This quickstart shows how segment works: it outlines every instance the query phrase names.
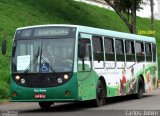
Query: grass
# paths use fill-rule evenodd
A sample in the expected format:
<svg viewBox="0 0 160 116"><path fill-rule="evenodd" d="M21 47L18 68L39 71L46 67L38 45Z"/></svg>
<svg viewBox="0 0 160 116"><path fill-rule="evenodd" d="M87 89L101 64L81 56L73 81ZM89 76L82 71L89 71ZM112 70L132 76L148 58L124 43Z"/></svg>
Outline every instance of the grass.
<svg viewBox="0 0 160 116"><path fill-rule="evenodd" d="M5 99L9 99L9 92L10 62L10 55L11 51L12 41L16 28L26 26L36 25L47 24L75 24L95 27L124 32L129 32L128 29L124 23L115 12L94 6L88 5L84 3L77 2L70 0L0 0L0 41L2 41L2 39L5 34L7 35L6 40L7 38L7 54L4 56L0 55L0 100ZM140 30L150 30L150 21L149 19L141 18L137 17L137 28ZM158 50L159 49L160 45L160 40L158 39L160 36L159 28L160 26L160 21L155 21L155 28L156 34L154 35L157 39ZM160 55L160 52L158 51L158 55ZM0 45L1 47L1 42Z"/></svg>
<svg viewBox="0 0 160 116"><path fill-rule="evenodd" d="M0 104L5 104L9 103L9 99L2 99L0 102Z"/></svg>

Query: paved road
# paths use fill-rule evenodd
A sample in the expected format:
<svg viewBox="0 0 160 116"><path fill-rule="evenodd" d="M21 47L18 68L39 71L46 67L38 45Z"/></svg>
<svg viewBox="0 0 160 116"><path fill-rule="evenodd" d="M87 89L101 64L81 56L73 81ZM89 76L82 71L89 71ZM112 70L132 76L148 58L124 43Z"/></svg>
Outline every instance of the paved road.
<svg viewBox="0 0 160 116"><path fill-rule="evenodd" d="M3 110L10 111L15 111L15 113L18 113L18 116L26 116L30 115L43 116L50 116L48 115L61 116L63 115L68 116L95 116L99 115L108 116L140 116L144 115L144 111L146 116L150 116L152 115L156 116L160 116L160 89L157 89L157 90L149 94L145 94L143 99L135 99L131 96L110 98L107 99L107 103L103 107L93 108L88 102L72 103L55 103L55 105L49 110L43 110L39 107L37 103L13 103L1 104L0 107L1 111ZM3 113L0 113L0 114L1 115Z"/></svg>

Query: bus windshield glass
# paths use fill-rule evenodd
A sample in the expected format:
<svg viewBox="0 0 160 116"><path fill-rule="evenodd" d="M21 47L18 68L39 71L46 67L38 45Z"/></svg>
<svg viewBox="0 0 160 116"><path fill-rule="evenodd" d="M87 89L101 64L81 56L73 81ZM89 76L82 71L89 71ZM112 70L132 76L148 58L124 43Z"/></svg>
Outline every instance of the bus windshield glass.
<svg viewBox="0 0 160 116"><path fill-rule="evenodd" d="M70 72L73 70L73 66L74 46L74 38L53 38L45 39L47 38L42 38L40 39L29 39L15 40L13 44L12 55L12 69L13 73L45 73L64 72Z"/></svg>

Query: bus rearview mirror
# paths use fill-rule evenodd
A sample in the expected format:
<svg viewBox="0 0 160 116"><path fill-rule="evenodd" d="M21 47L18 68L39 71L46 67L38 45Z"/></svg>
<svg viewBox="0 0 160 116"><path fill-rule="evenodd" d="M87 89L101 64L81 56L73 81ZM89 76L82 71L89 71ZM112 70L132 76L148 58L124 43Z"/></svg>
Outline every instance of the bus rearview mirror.
<svg viewBox="0 0 160 116"><path fill-rule="evenodd" d="M2 42L2 54L6 54L7 44L6 40L5 38Z"/></svg>

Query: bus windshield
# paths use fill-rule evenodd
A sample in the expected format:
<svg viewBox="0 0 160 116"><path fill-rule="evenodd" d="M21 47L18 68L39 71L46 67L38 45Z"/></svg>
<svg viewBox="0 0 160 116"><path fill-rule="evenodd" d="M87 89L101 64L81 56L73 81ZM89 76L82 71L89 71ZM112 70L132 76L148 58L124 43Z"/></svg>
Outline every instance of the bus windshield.
<svg viewBox="0 0 160 116"><path fill-rule="evenodd" d="M15 73L45 73L64 72L70 72L73 70L73 66L74 46L74 39L72 38L62 38L54 39L48 38L50 39L37 39L19 40L15 40L13 44L12 57L12 72Z"/></svg>

